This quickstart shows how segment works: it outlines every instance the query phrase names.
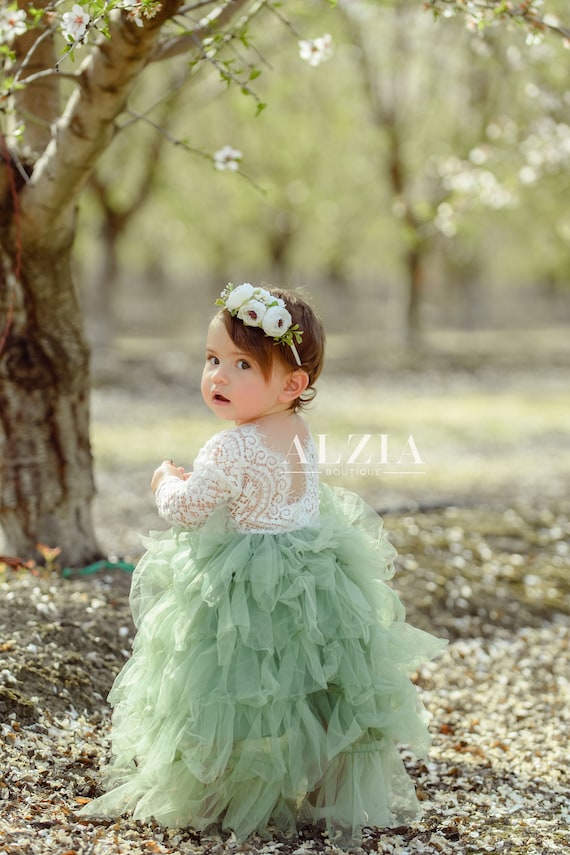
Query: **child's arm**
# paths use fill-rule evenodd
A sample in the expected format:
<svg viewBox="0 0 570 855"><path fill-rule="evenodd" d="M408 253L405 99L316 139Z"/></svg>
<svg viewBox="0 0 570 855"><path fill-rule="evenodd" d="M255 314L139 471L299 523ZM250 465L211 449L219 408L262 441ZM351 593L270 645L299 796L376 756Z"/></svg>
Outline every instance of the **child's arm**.
<svg viewBox="0 0 570 855"><path fill-rule="evenodd" d="M236 474L228 468L225 454L216 454L215 447L212 454L205 458L197 458L192 476L169 461L164 461L154 472L151 484L154 493L159 514L173 525L178 525L188 528L194 528L203 525L214 510L220 505L229 503L239 492Z"/></svg>

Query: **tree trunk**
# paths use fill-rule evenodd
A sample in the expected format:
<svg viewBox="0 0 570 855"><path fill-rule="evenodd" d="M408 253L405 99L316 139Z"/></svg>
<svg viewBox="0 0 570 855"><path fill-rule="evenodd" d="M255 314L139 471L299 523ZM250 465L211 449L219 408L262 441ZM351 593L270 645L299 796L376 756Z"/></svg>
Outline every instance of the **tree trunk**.
<svg viewBox="0 0 570 855"><path fill-rule="evenodd" d="M226 38L225 29L249 0L233 0L216 7L219 14L180 36L162 37L162 28L178 15L184 0L162 0L141 25L119 7L109 13L107 34L94 44L80 66L65 74L76 82L60 114L61 76L55 71L52 15L35 19L38 29L14 38L14 63L5 62L0 74L5 82L8 69L17 82L3 109L14 112L14 124L24 131L7 139L0 129L0 525L7 538L7 548L25 559L32 556L38 543L62 548L61 561L69 566L86 564L101 556L90 519L94 488L89 431L89 354L70 269L77 203L95 165L115 135L117 117L123 112L134 87L150 63L181 54L202 55L202 40L211 37L214 30ZM46 0L38 0L37 8L49 9L53 5ZM28 10L29 3L19 0L19 7ZM22 79L30 89L21 90Z"/></svg>
<svg viewBox="0 0 570 855"><path fill-rule="evenodd" d="M0 520L9 552L27 559L35 556L37 543L63 548L60 561L69 566L81 566L101 557L91 521L91 505L95 493L89 435L89 356L70 272L70 245L48 253L45 246L26 247L19 277L14 277L12 260L4 247L2 259L3 276L0 291L0 318L9 318L0 359Z"/></svg>
<svg viewBox="0 0 570 855"><path fill-rule="evenodd" d="M408 283L407 328L408 343L410 347L419 346L422 330L421 316L423 271L423 254L420 242L406 252L406 263Z"/></svg>
<svg viewBox="0 0 570 855"><path fill-rule="evenodd" d="M115 337L116 318L115 299L119 284L119 271L120 267L118 258L119 244L123 229L114 229L114 216L106 211L101 211L104 219L99 231L100 259L86 301L88 307L89 327L91 343L96 350L104 350L111 346Z"/></svg>
<svg viewBox="0 0 570 855"><path fill-rule="evenodd" d="M147 66L163 24L177 12L182 0L165 0L157 13L142 30L115 13L110 26L112 38L102 40L76 72L78 86L73 91L61 116L50 124L49 143L39 136L29 137L34 150L17 161L1 133L0 184L0 478L0 521L8 550L24 558L33 557L38 543L62 548L61 561L68 566L81 566L101 557L91 521L91 508L95 490L89 434L89 353L71 274L70 261L75 229L75 209L80 194L96 162L113 137L115 117L121 112L139 74ZM18 60L24 61L27 42L23 37L16 41ZM54 66L48 54L45 70ZM21 97L16 106L24 107Z"/></svg>

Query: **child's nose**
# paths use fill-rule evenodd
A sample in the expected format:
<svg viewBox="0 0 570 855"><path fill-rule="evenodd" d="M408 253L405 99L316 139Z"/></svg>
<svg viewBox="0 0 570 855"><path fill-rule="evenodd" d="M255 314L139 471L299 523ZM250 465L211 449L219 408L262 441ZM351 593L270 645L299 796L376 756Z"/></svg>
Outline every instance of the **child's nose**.
<svg viewBox="0 0 570 855"><path fill-rule="evenodd" d="M215 367L213 374L213 378L218 382L227 382L227 373L224 366L219 362Z"/></svg>

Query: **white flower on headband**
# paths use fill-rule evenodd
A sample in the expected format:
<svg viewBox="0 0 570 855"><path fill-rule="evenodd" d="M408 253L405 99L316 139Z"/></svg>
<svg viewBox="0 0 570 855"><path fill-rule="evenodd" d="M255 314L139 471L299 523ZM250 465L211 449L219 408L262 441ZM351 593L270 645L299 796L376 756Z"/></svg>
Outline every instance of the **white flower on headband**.
<svg viewBox="0 0 570 855"><path fill-rule="evenodd" d="M231 313L237 310L242 305L252 299L255 290L254 286L249 283L245 283L231 290L227 289L222 293L221 298L225 298L225 308Z"/></svg>
<svg viewBox="0 0 570 855"><path fill-rule="evenodd" d="M237 317L247 325L257 327L263 324L264 317L267 311L267 307L260 301L256 299L252 299L240 306L237 312Z"/></svg>
<svg viewBox="0 0 570 855"><path fill-rule="evenodd" d="M246 283L236 287L230 282L215 304L222 306L233 316L237 316L245 325L261 328L266 335L274 339L275 343L287 344L291 349L298 366L302 364L295 345L301 343L303 331L298 329L298 325L292 325L292 318L283 299L272 294L266 289Z"/></svg>
<svg viewBox="0 0 570 855"><path fill-rule="evenodd" d="M277 305L272 307L268 308L262 320L262 328L267 336L274 337L282 336L290 327L292 323L292 318L288 310L283 307Z"/></svg>

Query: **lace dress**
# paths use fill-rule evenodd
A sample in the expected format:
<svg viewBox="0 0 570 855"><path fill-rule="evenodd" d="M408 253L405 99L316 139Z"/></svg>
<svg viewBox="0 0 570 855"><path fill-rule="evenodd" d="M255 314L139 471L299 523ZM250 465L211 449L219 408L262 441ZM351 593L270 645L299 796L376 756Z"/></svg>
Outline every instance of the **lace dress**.
<svg viewBox="0 0 570 855"><path fill-rule="evenodd" d="M132 656L116 679L108 700L113 704L112 760L107 771L107 792L82 809L83 816L116 816L128 811L136 819L157 821L165 826L232 829L239 839L271 827L294 830L297 822L325 822L330 833L340 828L356 841L362 825L385 826L411 821L417 812L416 794L398 753L398 741L423 754L429 745L426 716L409 675L424 661L438 654L446 643L406 623L403 606L385 580L392 576L394 551L386 539L380 518L355 495L318 485L316 451L310 435L298 449L298 465L269 448L256 425L245 425L216 434L199 453L189 481L165 477L157 493L157 507L172 527L145 540L147 550L132 576L131 605L137 631Z"/></svg>

